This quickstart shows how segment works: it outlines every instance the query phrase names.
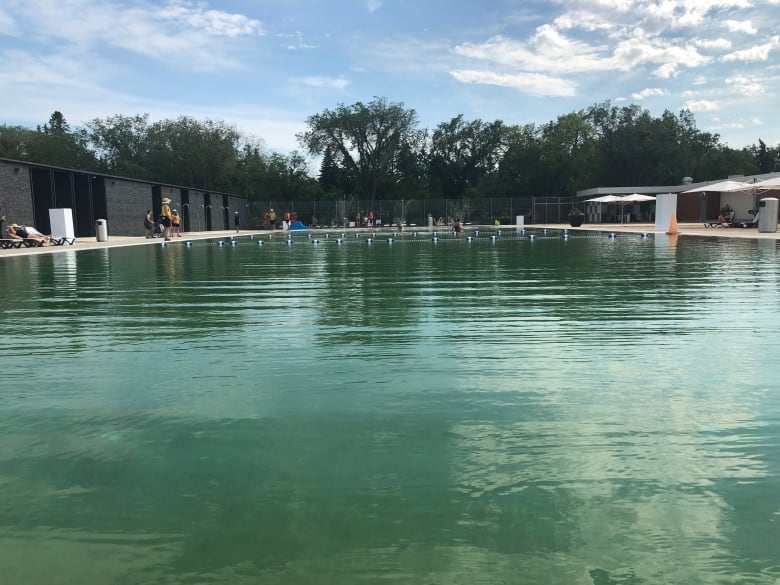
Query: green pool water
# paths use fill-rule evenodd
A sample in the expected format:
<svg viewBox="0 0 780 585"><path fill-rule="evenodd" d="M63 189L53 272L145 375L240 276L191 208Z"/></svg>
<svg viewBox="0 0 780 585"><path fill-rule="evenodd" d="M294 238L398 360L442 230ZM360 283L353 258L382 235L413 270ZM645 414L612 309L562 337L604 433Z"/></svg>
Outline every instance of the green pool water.
<svg viewBox="0 0 780 585"><path fill-rule="evenodd" d="M503 237L432 241L429 234L366 238L270 240L239 239L237 246L201 242L0 258L2 324L0 408L0 583L7 584L542 584L628 585L740 583L776 585L780 580L780 274L776 243L596 234L562 239L557 231L535 237L510 232Z"/></svg>

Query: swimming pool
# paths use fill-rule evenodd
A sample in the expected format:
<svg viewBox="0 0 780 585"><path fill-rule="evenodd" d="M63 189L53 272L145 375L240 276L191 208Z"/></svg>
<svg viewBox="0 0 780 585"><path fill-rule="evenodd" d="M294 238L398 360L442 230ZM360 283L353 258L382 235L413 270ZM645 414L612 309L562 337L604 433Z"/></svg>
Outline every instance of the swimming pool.
<svg viewBox="0 0 780 585"><path fill-rule="evenodd" d="M780 280L776 242L595 234L565 240L553 231L506 237L431 241L429 234L366 238L272 240L149 246L10 258L0 261L3 330L0 435L0 555L4 585L35 583L542 583L776 583L780 576L780 452L780 385L777 374Z"/></svg>

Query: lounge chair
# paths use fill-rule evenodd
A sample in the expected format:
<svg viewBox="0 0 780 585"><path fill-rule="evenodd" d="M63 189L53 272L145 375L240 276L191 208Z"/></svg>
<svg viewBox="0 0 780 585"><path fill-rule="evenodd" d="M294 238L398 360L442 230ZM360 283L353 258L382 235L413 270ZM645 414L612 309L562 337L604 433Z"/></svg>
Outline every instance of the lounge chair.
<svg viewBox="0 0 780 585"><path fill-rule="evenodd" d="M759 215L757 211L751 219L743 220L736 220L731 222L730 227L734 227L747 228L757 227Z"/></svg>
<svg viewBox="0 0 780 585"><path fill-rule="evenodd" d="M705 229L706 228L727 227L731 227L734 220L735 212L730 212L726 217L725 215L726 222L716 220L712 221L708 221L704 222Z"/></svg>
<svg viewBox="0 0 780 585"><path fill-rule="evenodd" d="M1 248L21 248L22 246L27 247L38 247L42 246L46 243L45 240L34 238L10 238L1 240L2 244L0 244Z"/></svg>
<svg viewBox="0 0 780 585"><path fill-rule="evenodd" d="M69 245L73 245L76 239L74 238L61 237L63 238L52 238L50 242L51 245L56 246Z"/></svg>
<svg viewBox="0 0 780 585"><path fill-rule="evenodd" d="M23 244L23 240L19 239L3 238L0 241L0 248L5 249L16 248L20 248Z"/></svg>

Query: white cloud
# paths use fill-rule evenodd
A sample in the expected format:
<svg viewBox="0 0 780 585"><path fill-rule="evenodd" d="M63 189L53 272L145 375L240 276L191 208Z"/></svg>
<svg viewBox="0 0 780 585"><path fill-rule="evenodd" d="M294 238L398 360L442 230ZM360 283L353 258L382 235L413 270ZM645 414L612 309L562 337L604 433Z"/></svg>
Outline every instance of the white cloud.
<svg viewBox="0 0 780 585"><path fill-rule="evenodd" d="M720 110L721 106L718 102L706 100L693 100L686 102L685 107L686 108L693 112L700 112L715 111Z"/></svg>
<svg viewBox="0 0 780 585"><path fill-rule="evenodd" d="M262 31L261 24L258 20L252 19L240 14L233 14L216 10L205 10L201 7L190 3L172 2L156 11L157 15L163 20L167 20L174 24L179 24L208 35L235 37L235 36L260 34Z"/></svg>
<svg viewBox="0 0 780 585"><path fill-rule="evenodd" d="M117 48L160 61L174 67L203 71L238 67L237 62L231 55L241 47L235 43L238 38L263 35L261 21L238 14L206 9L198 3L170 0L160 5L132 4L113 2L96 3L91 0L71 0L66 10L58 0L30 0L17 6L17 19L32 28L39 41L58 39L81 51L86 55L92 52L100 55L108 49Z"/></svg>
<svg viewBox="0 0 780 585"><path fill-rule="evenodd" d="M659 66L652 72L654 76L665 79L676 76L681 67L690 68L700 67L711 62L713 58L701 55L693 45L680 46L663 39L643 39L638 41L627 40L619 43L615 50L615 58L621 69L633 69L645 65L655 65Z"/></svg>
<svg viewBox="0 0 780 585"><path fill-rule="evenodd" d="M378 10L382 7L383 2L380 0L367 0L366 4L367 6L368 11L372 13Z"/></svg>
<svg viewBox="0 0 780 585"><path fill-rule="evenodd" d="M308 86L321 88L336 89L344 89L349 85L349 81L342 77L336 78L332 78L321 76L306 76L308 77L297 78L292 81L294 81Z"/></svg>
<svg viewBox="0 0 780 585"><path fill-rule="evenodd" d="M632 93L632 99L640 101L648 97L657 96L661 96L668 95L668 92L666 90L659 88L646 88L638 92Z"/></svg>
<svg viewBox="0 0 780 585"><path fill-rule="evenodd" d="M732 46L731 40L720 38L707 40L705 39L694 39L693 42L696 46L709 50L722 50L720 51L729 50Z"/></svg>
<svg viewBox="0 0 780 585"><path fill-rule="evenodd" d="M463 83L469 83L489 85L518 89L527 94L537 96L563 97L576 95L576 87L572 82L562 79L536 73L527 73L505 74L488 71L464 70L454 70L450 72L453 78Z"/></svg>
<svg viewBox="0 0 780 585"><path fill-rule="evenodd" d="M752 25L751 21L745 21L727 20L722 23L730 32L739 32L754 35L758 32L756 28Z"/></svg>
<svg viewBox="0 0 780 585"><path fill-rule="evenodd" d="M770 51L778 46L780 37L775 37L769 42L761 45L757 45L748 49L733 52L733 53L723 56L721 60L725 62L744 61L742 62L765 61L768 59Z"/></svg>
<svg viewBox="0 0 780 585"><path fill-rule="evenodd" d="M481 44L465 43L455 47L455 53L461 56L494 63L511 68L534 72L544 72L567 73L605 70L611 68L601 55L605 47L592 47L583 42L566 38L550 26L546 25L538 29L528 44L509 39L502 36L496 36Z"/></svg>
<svg viewBox="0 0 780 585"><path fill-rule="evenodd" d="M748 76L738 75L739 76L729 77L725 79L725 83L731 87L740 94L746 96L755 96L764 94L766 90L764 81L749 77Z"/></svg>

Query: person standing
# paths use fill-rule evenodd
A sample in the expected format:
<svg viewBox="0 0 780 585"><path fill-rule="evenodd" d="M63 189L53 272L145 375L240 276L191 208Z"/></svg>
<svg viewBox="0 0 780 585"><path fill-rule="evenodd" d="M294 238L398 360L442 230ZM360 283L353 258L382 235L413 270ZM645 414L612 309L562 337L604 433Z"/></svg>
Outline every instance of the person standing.
<svg viewBox="0 0 780 585"><path fill-rule="evenodd" d="M147 239L153 238L154 234L154 219L151 210L147 210L144 220L145 235Z"/></svg>
<svg viewBox="0 0 780 585"><path fill-rule="evenodd" d="M171 232L172 236L177 236L181 237L180 229L181 221L181 217L179 214L178 210L174 209L172 213L172 228Z"/></svg>
<svg viewBox="0 0 780 585"><path fill-rule="evenodd" d="M168 198L163 198L162 203L161 210L161 214L163 229L163 237L165 241L170 241L171 238L170 235L172 223L172 214L170 206L171 200Z"/></svg>
<svg viewBox="0 0 780 585"><path fill-rule="evenodd" d="M236 233L239 233L240 227L240 216L238 211L237 210L234 214L234 222Z"/></svg>
<svg viewBox="0 0 780 585"><path fill-rule="evenodd" d="M273 208L271 208L268 217L270 224L270 230L274 230L276 226L277 215Z"/></svg>

